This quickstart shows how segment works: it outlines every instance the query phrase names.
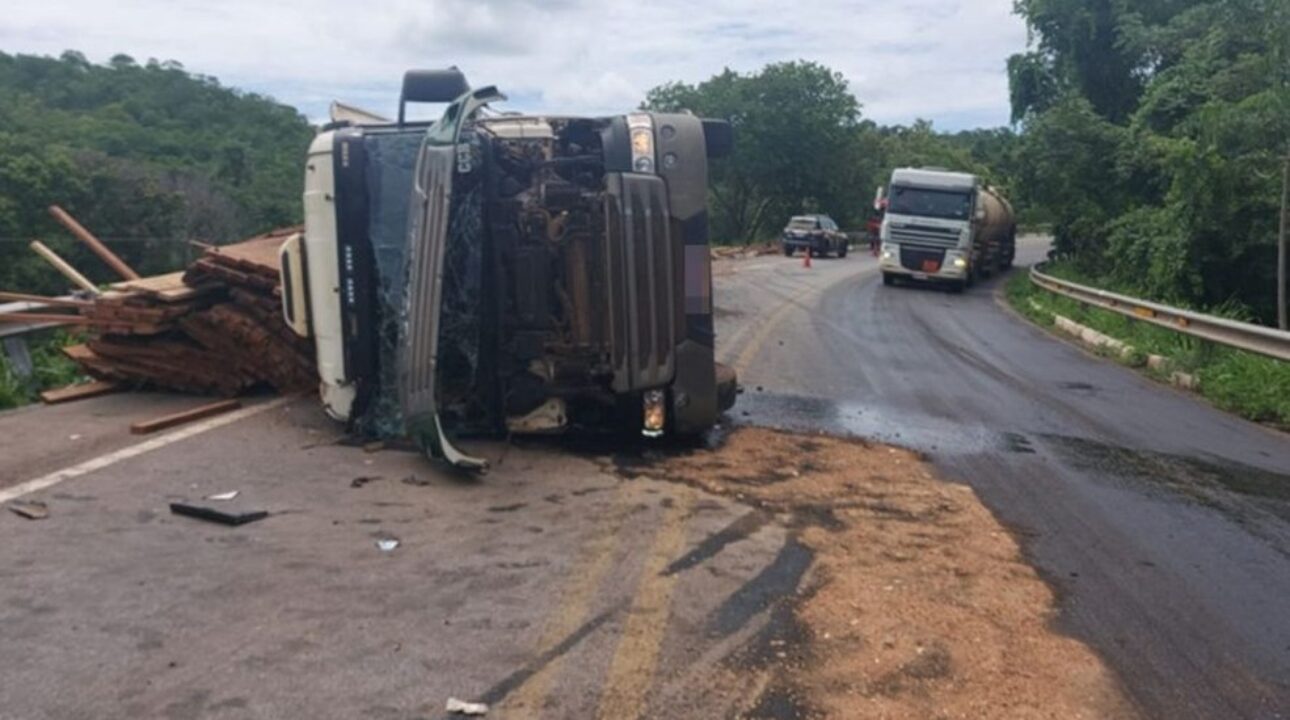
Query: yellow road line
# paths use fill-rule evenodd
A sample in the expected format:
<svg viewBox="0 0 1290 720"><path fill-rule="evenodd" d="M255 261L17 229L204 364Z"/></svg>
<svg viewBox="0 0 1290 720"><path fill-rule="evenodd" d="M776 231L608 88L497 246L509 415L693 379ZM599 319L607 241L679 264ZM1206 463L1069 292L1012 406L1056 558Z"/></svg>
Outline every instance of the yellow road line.
<svg viewBox="0 0 1290 720"><path fill-rule="evenodd" d="M620 523L629 499L636 494L634 485L620 484L615 491L614 509L606 515L606 520L598 526L595 533L583 546L578 560L564 583L566 589L554 616L547 621L536 651L539 655L556 646L583 624L591 610L591 602L595 597L616 553L621 533ZM558 656L518 688L504 703L507 708L523 712L522 717L539 717L548 696L552 680L557 676L564 659Z"/></svg>
<svg viewBox="0 0 1290 720"><path fill-rule="evenodd" d="M685 519L693 498L687 490L674 497L672 505L667 508L644 564L634 600L620 637L601 699L598 716L602 720L629 720L640 717L646 708L646 697L652 683L669 618L672 594L679 575L663 575L666 566L684 551L686 544Z"/></svg>
<svg viewBox="0 0 1290 720"><path fill-rule="evenodd" d="M791 311L798 309L809 313L812 303L839 282L864 276L878 269L876 268L863 268L859 272L830 279L823 286L810 286L795 294L780 293L766 287L764 291L782 299L782 304L767 318L758 325L755 334L730 364L742 378L746 371L769 338L778 328Z"/></svg>

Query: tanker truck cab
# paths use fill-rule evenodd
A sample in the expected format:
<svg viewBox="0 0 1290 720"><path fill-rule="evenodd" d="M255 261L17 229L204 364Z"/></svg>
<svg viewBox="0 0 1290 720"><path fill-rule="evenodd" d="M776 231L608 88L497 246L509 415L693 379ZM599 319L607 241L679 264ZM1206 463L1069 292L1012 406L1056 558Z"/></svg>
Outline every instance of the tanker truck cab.
<svg viewBox="0 0 1290 720"><path fill-rule="evenodd" d="M1000 196L984 187L976 175L936 169L897 169L893 173L888 192L886 214L881 227L881 267L884 283L890 285L899 277L945 284L958 292L979 278L1010 265L1014 251L1011 246L1015 234L1010 209Z"/></svg>
<svg viewBox="0 0 1290 720"><path fill-rule="evenodd" d="M428 453L461 468L480 469L485 463L457 446L459 437L560 432L571 427L626 427L648 436L698 433L712 426L735 399L735 377L715 362L711 273L706 208L708 159L729 151L730 126L685 114L637 113L605 117L531 116L499 112L502 95L489 87L461 93L438 120L410 135L395 127L368 125L353 130L364 139L360 147L316 140L310 168L331 159L336 176L315 190L318 212L305 214L310 321L318 352L324 401L330 413L367 437L410 437ZM343 163L348 163L351 185L341 181Z"/></svg>

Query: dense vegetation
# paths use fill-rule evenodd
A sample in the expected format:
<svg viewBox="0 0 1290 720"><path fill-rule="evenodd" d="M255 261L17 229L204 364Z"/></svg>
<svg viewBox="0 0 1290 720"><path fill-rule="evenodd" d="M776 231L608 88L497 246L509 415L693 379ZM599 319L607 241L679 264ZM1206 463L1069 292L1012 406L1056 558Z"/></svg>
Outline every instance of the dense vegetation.
<svg viewBox="0 0 1290 720"><path fill-rule="evenodd" d="M1054 220L1057 252L1083 275L1134 294L1205 308L1221 308L1269 322L1275 319L1275 264L1283 158L1290 153L1290 2L1271 0L1017 0L1017 11L1029 22L1035 47L1009 60L1014 121L1024 128L1017 151L1015 183L1025 201L1045 209Z"/></svg>
<svg viewBox="0 0 1290 720"><path fill-rule="evenodd" d="M302 160L313 130L297 111L267 98L222 87L215 79L186 72L178 63L150 61L141 65L121 54L105 65L91 64L80 53L68 52L57 58L0 54L0 240L0 289L48 293L62 292L68 284L27 249L30 239L43 239L96 282L114 279L104 266L64 232L47 213L48 205L60 204L112 246L129 263L144 274L179 267L188 252L187 241L224 242L272 226L299 222Z"/></svg>
<svg viewBox="0 0 1290 720"><path fill-rule="evenodd" d="M859 228L870 211L876 188L884 183L892 168L905 165L935 165L978 172L1000 185L1008 180L1013 166L1015 135L1008 129L971 130L952 135L938 134L926 120L907 126L884 127L862 117L861 106L842 75L816 63L800 61L771 64L756 73L742 74L727 70L699 84L671 83L650 90L643 107L666 111L688 109L702 116L728 119L734 125L736 140L733 156L713 166L711 209L714 238L725 241L750 242L776 235L790 215L807 212L829 213L844 227Z"/></svg>

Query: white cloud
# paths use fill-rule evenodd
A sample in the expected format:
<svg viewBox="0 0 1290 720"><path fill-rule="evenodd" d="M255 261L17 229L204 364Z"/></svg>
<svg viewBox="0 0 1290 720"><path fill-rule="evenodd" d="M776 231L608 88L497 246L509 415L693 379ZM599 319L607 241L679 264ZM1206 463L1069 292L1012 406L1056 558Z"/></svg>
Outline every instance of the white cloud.
<svg viewBox="0 0 1290 720"><path fill-rule="evenodd" d="M177 59L190 71L216 76L225 84L272 95L317 117L333 97L392 114L402 72L407 68L459 65L475 85L496 84L523 103L515 109L587 113L615 113L637 105L649 88L669 80L700 81L727 67L750 73L768 62L803 58L821 62L847 76L868 117L887 124L929 117L943 127L1006 123L1008 115L1005 57L1024 48L1026 37L1022 21L1011 14L1012 0L828 0L794 3L737 0L629 2L625 0L371 0L365 3L325 0L266 2L247 0L119 0L110 4L85 0L20 2L0 16L0 51L54 54L73 48L100 62L121 51L137 58Z"/></svg>

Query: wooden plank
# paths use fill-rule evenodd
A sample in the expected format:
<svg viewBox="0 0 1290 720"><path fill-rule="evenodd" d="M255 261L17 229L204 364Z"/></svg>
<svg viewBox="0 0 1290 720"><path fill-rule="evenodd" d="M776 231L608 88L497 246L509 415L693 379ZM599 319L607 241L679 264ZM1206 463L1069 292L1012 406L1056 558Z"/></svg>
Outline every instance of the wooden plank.
<svg viewBox="0 0 1290 720"><path fill-rule="evenodd" d="M52 250L39 241L31 241L30 248L68 279L82 288L97 295L100 291L96 286Z"/></svg>
<svg viewBox="0 0 1290 720"><path fill-rule="evenodd" d="M136 422L130 426L131 432L135 434L146 434L169 428L178 425L224 413L241 407L241 402L237 400L224 400L146 421Z"/></svg>
<svg viewBox="0 0 1290 720"><path fill-rule="evenodd" d="M195 298L217 288L214 284L206 284L197 286L189 285L183 281L185 271L181 271L143 278L137 280L114 283L111 287L116 290L132 291L141 292L163 302L180 302Z"/></svg>
<svg viewBox="0 0 1290 720"><path fill-rule="evenodd" d="M80 307L93 305L93 301L64 297L51 297L22 293L6 292L0 291L0 300L19 302L27 302L55 306Z"/></svg>
<svg viewBox="0 0 1290 720"><path fill-rule="evenodd" d="M0 324L12 323L17 324L52 323L59 324L76 324L81 325L94 324L91 319L78 315L68 315L33 313L19 312L21 313L0 313Z"/></svg>
<svg viewBox="0 0 1290 720"><path fill-rule="evenodd" d="M103 395L117 391L121 388L117 383L102 381L93 381L40 392L41 400L48 404L55 404Z"/></svg>
<svg viewBox="0 0 1290 720"><path fill-rule="evenodd" d="M67 212L57 205L51 205L48 209L51 215L66 228L119 275L128 280L139 279L139 275Z"/></svg>

